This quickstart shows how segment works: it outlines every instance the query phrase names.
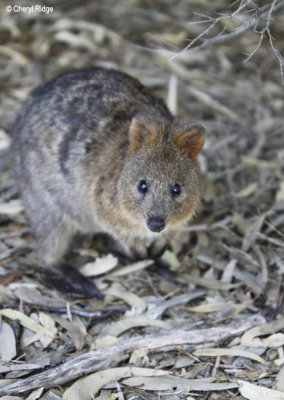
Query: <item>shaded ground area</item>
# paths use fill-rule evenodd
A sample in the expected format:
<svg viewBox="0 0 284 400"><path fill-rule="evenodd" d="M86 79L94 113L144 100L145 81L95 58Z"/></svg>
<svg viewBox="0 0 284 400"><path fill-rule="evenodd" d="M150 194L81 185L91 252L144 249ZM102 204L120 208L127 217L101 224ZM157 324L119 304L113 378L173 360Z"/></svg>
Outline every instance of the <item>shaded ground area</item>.
<svg viewBox="0 0 284 400"><path fill-rule="evenodd" d="M0 390L1 395L14 394L15 398L56 400L61 398L136 399L269 399L273 394L265 389L278 390L274 398L284 399L283 314L284 234L284 144L283 119L284 101L279 61L269 42L269 32L274 38L274 46L283 54L284 4L278 1L272 14L273 19L259 48L245 64L243 60L257 48L261 31L267 27L267 15L241 34L223 42L202 45L202 40L195 42L196 49L178 54L194 38L207 28L208 24L188 24L206 17L192 14L196 11L218 19L222 13L232 14L242 2L231 6L223 0L207 2L179 1L115 1L98 1L45 1L44 6L53 8L53 12L6 12L7 2L1 1L0 46L0 152L0 288L2 321L0 327L1 385L15 384ZM42 281L42 276L26 261L34 243L11 176L9 158L13 124L20 108L32 88L67 69L102 66L118 68L139 79L167 101L170 107L180 118L200 121L207 129L206 145L200 157L200 163L204 176L204 197L195 219L185 228L182 242L172 244L172 248L164 256L164 266L145 261L131 265L123 259L110 254L103 237L82 237L75 241L68 255L68 261L93 279L104 296L104 302L94 299L83 301L71 300ZM252 1L236 18L223 18L207 33L211 38L235 32L241 25L257 14ZM75 383L79 376L97 372L101 374L80 383L81 389ZM10 1L12 8L19 3Z"/></svg>

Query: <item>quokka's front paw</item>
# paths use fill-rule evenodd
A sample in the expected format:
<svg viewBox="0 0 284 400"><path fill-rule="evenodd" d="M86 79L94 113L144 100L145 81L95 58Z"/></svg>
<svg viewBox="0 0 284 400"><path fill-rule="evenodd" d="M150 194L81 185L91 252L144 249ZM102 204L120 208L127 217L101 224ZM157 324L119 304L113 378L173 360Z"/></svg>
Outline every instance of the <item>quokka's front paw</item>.
<svg viewBox="0 0 284 400"><path fill-rule="evenodd" d="M168 243L166 239L164 238L159 238L157 239L151 243L151 247L150 245L148 252L151 259L152 258L156 259L162 256L168 245Z"/></svg>

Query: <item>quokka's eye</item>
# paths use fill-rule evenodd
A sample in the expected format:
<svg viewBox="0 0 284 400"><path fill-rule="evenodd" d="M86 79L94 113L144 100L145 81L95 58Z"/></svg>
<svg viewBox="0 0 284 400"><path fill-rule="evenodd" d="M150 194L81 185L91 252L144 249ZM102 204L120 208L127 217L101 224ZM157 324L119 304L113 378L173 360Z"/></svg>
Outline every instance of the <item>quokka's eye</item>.
<svg viewBox="0 0 284 400"><path fill-rule="evenodd" d="M181 194L181 185L179 184L175 184L172 190L172 192L173 196L177 197L178 196Z"/></svg>
<svg viewBox="0 0 284 400"><path fill-rule="evenodd" d="M145 194L146 193L148 189L147 182L144 180L140 180L137 187L139 192L143 194Z"/></svg>

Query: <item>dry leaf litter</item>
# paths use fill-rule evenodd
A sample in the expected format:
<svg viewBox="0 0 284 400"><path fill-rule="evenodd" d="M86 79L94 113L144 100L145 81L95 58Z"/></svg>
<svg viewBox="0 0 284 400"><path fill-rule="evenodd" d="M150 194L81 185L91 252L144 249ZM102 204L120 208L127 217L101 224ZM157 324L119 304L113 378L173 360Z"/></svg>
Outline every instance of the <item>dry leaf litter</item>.
<svg viewBox="0 0 284 400"><path fill-rule="evenodd" d="M139 0L129 1L47 1L38 4L53 8L53 12L6 12L6 5L33 6L32 2L1 1L0 46L0 106L0 294L1 298L0 323L0 399L62 399L211 399L284 400L284 307L283 286L284 264L284 121L283 117L284 101L279 63L269 40L270 33L279 52L284 53L284 28L283 0L269 3L277 8L271 16L261 44L257 47L263 26L253 26L232 39L201 46L202 37L195 50L180 51L205 30L204 25L189 23L210 15L219 21L207 32L212 37L233 32L250 18L255 2L237 2L233 5L223 0L197 2L181 0L176 2ZM96 283L105 300L74 300L43 283L37 271L26 262L34 243L10 171L10 154L13 126L16 116L29 92L40 83L70 68L82 68L100 66L118 68L136 77L169 102L170 109L181 118L200 121L207 129L207 141L199 160L204 176L204 198L196 216L180 237L166 252L159 267L151 259L131 264L109 252L102 237L80 237L74 241L68 255L69 262ZM243 7L237 19L233 14L237 7ZM225 19L224 12L233 16Z"/></svg>

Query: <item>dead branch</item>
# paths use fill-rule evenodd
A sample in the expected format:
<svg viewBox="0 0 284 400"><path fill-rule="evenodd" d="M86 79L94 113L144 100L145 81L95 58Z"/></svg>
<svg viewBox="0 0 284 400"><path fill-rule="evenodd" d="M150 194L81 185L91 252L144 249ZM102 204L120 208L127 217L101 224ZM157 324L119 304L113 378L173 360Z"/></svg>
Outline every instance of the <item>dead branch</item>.
<svg viewBox="0 0 284 400"><path fill-rule="evenodd" d="M217 18L213 18L209 16L204 15L205 19L200 21L192 22L195 23L203 23L211 21L213 22L203 31L190 42L181 52L174 55L169 60L176 58L179 54L187 51L191 48L200 40L204 40L204 42L196 47L197 48L207 47L208 43L214 39L214 43L222 41L227 39L228 34L224 35L223 34L213 38L209 39L203 39L217 24L223 20L230 18L231 19L235 17L242 11L245 6L246 8L246 2L242 1L240 5L236 11L231 14L224 14ZM252 19L240 26L237 31L238 31L237 35L248 29L252 25L255 23L253 17ZM233 32L236 33L236 31Z"/></svg>
<svg viewBox="0 0 284 400"><path fill-rule="evenodd" d="M280 0L277 5L277 0L273 0L271 3L259 8L254 1L241 0L238 9L231 14L225 13L216 18L214 18L205 15L201 21L196 21L191 23L206 23L210 22L209 26L193 39L190 42L185 48L171 56L169 60L172 60L190 49L199 50L217 44L223 43L237 37L253 27L255 32L260 34L260 38L256 47L253 51L243 62L247 62L257 51L260 47L267 34L271 48L279 61L282 84L284 86L283 58L278 49L276 49L273 43L274 38L272 37L270 29L271 22L273 21L272 14L274 12L283 6L284 0ZM216 36L209 38L205 37L212 31L215 26L224 21L242 19L245 13L252 12L252 14L250 18L244 22L232 32L228 33L224 33L225 29L224 29ZM257 31L257 27L261 21L266 21L266 26L259 32ZM253 7L248 10L246 9L249 5Z"/></svg>
<svg viewBox="0 0 284 400"><path fill-rule="evenodd" d="M48 388L66 383L87 374L91 373L118 365L121 361L126 359L135 350L145 348L153 351L163 348L165 352L171 350L177 346L188 345L201 345L201 347L207 347L209 342L211 346L219 344L235 336L241 335L249 329L265 322L263 317L256 315L241 320L237 320L228 325L215 327L207 329L187 331L179 330L170 333L156 334L145 336L121 339L118 343L91 351L73 358L61 365L24 379L19 379L14 382L0 388L0 397L11 393L18 394L38 388Z"/></svg>
<svg viewBox="0 0 284 400"><path fill-rule="evenodd" d="M273 38L271 34L270 27L271 23L273 20L271 16L274 9L276 5L277 0L273 0L269 9L266 21L266 25L260 32L259 31L260 35L259 41L256 47L253 51L244 61L244 63L248 61L257 51L260 47L264 38L267 36L269 39L270 45L272 50L276 56L279 62L280 69L282 82L282 86L284 86L284 77L283 66L282 64L283 58L278 49L276 49L273 43L274 38Z"/></svg>

